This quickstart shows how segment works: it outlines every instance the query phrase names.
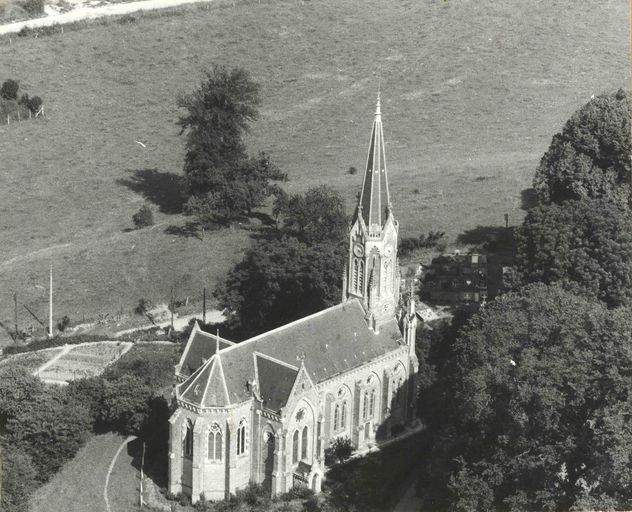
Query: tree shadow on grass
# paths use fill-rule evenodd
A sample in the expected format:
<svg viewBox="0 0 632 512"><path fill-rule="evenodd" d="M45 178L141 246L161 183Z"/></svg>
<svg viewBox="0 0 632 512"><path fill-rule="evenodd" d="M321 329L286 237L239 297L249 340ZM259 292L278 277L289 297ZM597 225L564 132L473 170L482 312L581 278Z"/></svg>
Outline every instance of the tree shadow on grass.
<svg viewBox="0 0 632 512"><path fill-rule="evenodd" d="M477 226L476 228L470 229L458 235L457 239L457 243L467 245L471 245L474 249L489 253L502 254L509 256L515 255L515 227L491 226Z"/></svg>
<svg viewBox="0 0 632 512"><path fill-rule="evenodd" d="M129 170L127 171L131 174L129 178L122 178L117 180L118 185L122 185L139 194L149 201L158 206L161 212L169 214L177 214L182 212L185 199L185 183L183 177L169 172L161 172L154 168Z"/></svg>
<svg viewBox="0 0 632 512"><path fill-rule="evenodd" d="M188 221L183 225L170 225L163 231L167 234L182 237L194 237L202 240L201 229L197 222Z"/></svg>

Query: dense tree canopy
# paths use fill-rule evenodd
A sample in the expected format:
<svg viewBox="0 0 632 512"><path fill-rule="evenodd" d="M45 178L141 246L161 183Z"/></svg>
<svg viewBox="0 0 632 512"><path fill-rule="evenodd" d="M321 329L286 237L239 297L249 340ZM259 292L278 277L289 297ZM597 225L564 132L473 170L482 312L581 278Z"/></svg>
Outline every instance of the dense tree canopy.
<svg viewBox="0 0 632 512"><path fill-rule="evenodd" d="M627 209L606 200L581 200L536 207L529 211L522 227L517 234L517 258L519 269L526 282L559 282L572 289L588 293L613 307L626 303L632 295L632 217Z"/></svg>
<svg viewBox="0 0 632 512"><path fill-rule="evenodd" d="M545 510L631 508L632 502L632 310L612 310L554 285L535 284L499 298L485 307L467 323L455 341L447 340L450 354L440 374L442 414L429 420L436 437L434 458L436 462L426 476L446 492L432 504L434 510L446 508L459 511L482 510Z"/></svg>
<svg viewBox="0 0 632 512"><path fill-rule="evenodd" d="M264 199L270 196L273 190L270 185L270 180L281 180L286 178L263 152L256 158L249 158L246 152L244 137L252 121L258 117L259 85L252 80L248 72L240 68L229 70L221 66L214 66L207 74L199 89L178 99L178 106L188 112L177 121L187 135L184 171L190 198L186 208L189 213L196 215L203 225L214 223L227 223L245 214L250 214L252 209L261 205Z"/></svg>
<svg viewBox="0 0 632 512"><path fill-rule="evenodd" d="M311 188L304 194L296 194L289 196L282 193L277 194L273 212L282 222L282 229L285 233L290 234L307 243L315 243L327 241L340 241L346 234L348 225L345 216L344 202L338 193L326 185Z"/></svg>
<svg viewBox="0 0 632 512"><path fill-rule="evenodd" d="M628 95L622 89L614 94L603 95L596 97L577 111L568 121L561 132L555 135L548 150L543 157L537 170L534 182L534 187L541 202L545 204L552 202L560 203L564 200L590 198L605 198L621 202L628 202L630 193L630 156L632 149L630 138L630 119Z"/></svg>
<svg viewBox="0 0 632 512"><path fill-rule="evenodd" d="M293 238L266 241L258 244L247 252L243 260L231 270L225 282L214 292L222 307L234 312L238 330L245 336L253 335L287 323L335 304L340 300L342 268L345 253L341 246L328 243L309 245Z"/></svg>

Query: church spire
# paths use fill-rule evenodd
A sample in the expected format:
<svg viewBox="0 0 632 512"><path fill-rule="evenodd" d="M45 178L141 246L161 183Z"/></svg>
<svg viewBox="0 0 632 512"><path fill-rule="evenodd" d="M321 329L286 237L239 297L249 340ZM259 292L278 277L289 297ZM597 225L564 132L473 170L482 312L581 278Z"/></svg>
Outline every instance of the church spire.
<svg viewBox="0 0 632 512"><path fill-rule="evenodd" d="M375 231L383 228L391 208L386 167L383 131L381 116L381 104L380 93L378 92L377 102L363 183L358 208L358 216L362 216L365 224L370 231Z"/></svg>

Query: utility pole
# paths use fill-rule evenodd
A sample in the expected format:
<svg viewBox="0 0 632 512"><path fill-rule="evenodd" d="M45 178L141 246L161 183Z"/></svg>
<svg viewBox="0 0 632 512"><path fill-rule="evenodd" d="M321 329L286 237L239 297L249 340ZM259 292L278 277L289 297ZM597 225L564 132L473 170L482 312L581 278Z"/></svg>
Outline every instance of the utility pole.
<svg viewBox="0 0 632 512"><path fill-rule="evenodd" d="M53 278L52 271L53 267L51 262L50 268L49 291L49 324L48 337L52 339L53 333Z"/></svg>
<svg viewBox="0 0 632 512"><path fill-rule="evenodd" d="M18 321L18 307L17 296L17 292L14 292L13 298L14 300L14 313L15 333L15 339L17 342L19 334Z"/></svg>
<svg viewBox="0 0 632 512"><path fill-rule="evenodd" d="M203 324L206 324L206 287L204 287L203 290Z"/></svg>
<svg viewBox="0 0 632 512"><path fill-rule="evenodd" d="M171 312L171 332L173 332L174 328L174 303L173 286L171 286L170 310Z"/></svg>

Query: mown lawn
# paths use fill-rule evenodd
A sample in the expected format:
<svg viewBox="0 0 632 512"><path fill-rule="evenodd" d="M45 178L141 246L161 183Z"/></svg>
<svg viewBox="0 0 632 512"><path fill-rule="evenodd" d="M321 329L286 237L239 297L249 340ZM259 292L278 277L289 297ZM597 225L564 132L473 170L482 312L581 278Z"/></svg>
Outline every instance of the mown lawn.
<svg viewBox="0 0 632 512"><path fill-rule="evenodd" d="M492 1L265 0L225 6L192 7L169 15L152 15L131 23L112 22L38 39L0 39L0 79L19 78L23 91L44 97L47 119L0 127L1 182L0 195L0 321L11 321L13 290L39 315L45 317L47 268L52 261L56 276L56 316L69 315L73 320L105 311L130 310L141 297L167 302L171 285L178 283L177 295L199 298L204 284L211 289L250 243L247 231L238 229L208 234L204 240L164 232L171 226L185 224L172 193L179 188L184 139L178 135L176 96L197 86L205 68L214 63L245 67L262 86L262 113L249 138L250 150L267 149L291 179L286 188L294 192L326 182L344 193L350 211L362 177L346 173L350 166L363 167L376 93L380 83L392 195L403 236L431 230L447 231L449 240L479 225L499 225L507 212L513 225L521 220L522 191L529 187L534 169L552 137L571 113L593 95L628 85L628 2L619 0L529 0ZM125 232L146 196L154 203L156 226L140 231ZM22 308L22 322L34 322Z"/></svg>
<svg viewBox="0 0 632 512"><path fill-rule="evenodd" d="M50 512L54 511L75 512L105 512L104 489L108 468L117 450L126 438L115 434L104 434L92 437L73 459L66 464L62 469L50 482L38 489L32 498L30 512ZM109 481L108 495L112 512L128 512L134 509L133 505L138 502L139 472L132 464L134 457L127 448L120 453Z"/></svg>

